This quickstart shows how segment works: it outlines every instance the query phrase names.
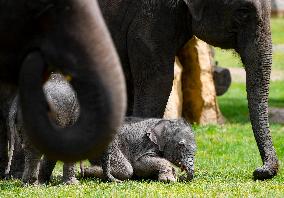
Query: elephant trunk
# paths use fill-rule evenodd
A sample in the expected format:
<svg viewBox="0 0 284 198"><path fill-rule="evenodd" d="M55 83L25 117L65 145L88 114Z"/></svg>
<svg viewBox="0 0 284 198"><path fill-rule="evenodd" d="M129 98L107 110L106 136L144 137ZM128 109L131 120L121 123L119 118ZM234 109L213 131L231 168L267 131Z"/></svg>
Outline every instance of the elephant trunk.
<svg viewBox="0 0 284 198"><path fill-rule="evenodd" d="M269 21L259 24L255 38L248 38L248 44L240 52L242 60L245 66L246 74L246 87L250 117L254 134L263 163L263 167L256 169L254 173L254 179L262 179L260 180L271 178L278 173L278 161L270 133L268 117L268 103L269 85L272 61L272 47L271 34L269 25Z"/></svg>
<svg viewBox="0 0 284 198"><path fill-rule="evenodd" d="M187 176L186 180L190 181L191 180L193 179L194 175L194 157L190 156L189 157L187 156L188 157L183 157L181 161L181 170L186 172Z"/></svg>
<svg viewBox="0 0 284 198"><path fill-rule="evenodd" d="M74 0L72 6L68 7L58 14L54 16L53 22L57 24L46 35L46 40L42 40L40 45L28 54L24 60L20 77L20 100L22 107L23 118L28 136L37 148L50 158L67 162L78 161L83 159L96 157L101 154L116 133L116 130L122 122L126 107L126 95L125 84L122 71L119 60L109 34L106 28L96 1L90 0L84 0L76 1ZM80 106L80 114L78 119L74 125L64 129L57 127L48 115L48 106L42 89L43 75L49 65L58 69L67 77L77 94Z"/></svg>

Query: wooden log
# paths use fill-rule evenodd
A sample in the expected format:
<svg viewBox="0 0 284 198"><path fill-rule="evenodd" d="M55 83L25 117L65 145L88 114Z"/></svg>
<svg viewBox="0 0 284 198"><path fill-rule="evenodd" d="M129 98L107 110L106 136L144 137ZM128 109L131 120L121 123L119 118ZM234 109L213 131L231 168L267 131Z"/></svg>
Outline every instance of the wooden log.
<svg viewBox="0 0 284 198"><path fill-rule="evenodd" d="M210 55L210 49L208 45L204 42L195 37L189 41L178 54L178 57L183 67L182 81L183 103L183 110L182 114L188 121L201 124L218 123L223 123L224 119L219 109L216 97L216 93L214 85L213 78L212 69L213 71L212 63Z"/></svg>
<svg viewBox="0 0 284 198"><path fill-rule="evenodd" d="M174 79L172 89L167 105L164 115L164 118L171 119L173 119L180 118L182 115L183 97L181 81L182 75L182 70L183 70L182 66L179 61L177 57L176 58L176 59L174 67Z"/></svg>

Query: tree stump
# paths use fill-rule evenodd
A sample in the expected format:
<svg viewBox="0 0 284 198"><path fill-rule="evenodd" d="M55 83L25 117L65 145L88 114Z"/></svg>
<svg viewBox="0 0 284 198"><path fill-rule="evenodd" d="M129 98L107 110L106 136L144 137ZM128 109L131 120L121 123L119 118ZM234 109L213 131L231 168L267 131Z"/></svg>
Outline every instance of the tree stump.
<svg viewBox="0 0 284 198"><path fill-rule="evenodd" d="M165 114L165 117L170 118L183 117L192 123L204 124L215 123L223 123L224 120L219 109L216 97L216 93L213 80L213 67L210 55L210 48L206 43L196 38L193 38L187 43L179 53L176 59L175 69L181 67L183 68L181 77L176 76L181 74L175 72L175 79L172 92L168 102Z"/></svg>
<svg viewBox="0 0 284 198"><path fill-rule="evenodd" d="M183 102L182 83L181 84L182 72L183 69L177 57L174 65L174 79L172 89L166 108L164 115L164 118L171 119L179 118L182 116Z"/></svg>

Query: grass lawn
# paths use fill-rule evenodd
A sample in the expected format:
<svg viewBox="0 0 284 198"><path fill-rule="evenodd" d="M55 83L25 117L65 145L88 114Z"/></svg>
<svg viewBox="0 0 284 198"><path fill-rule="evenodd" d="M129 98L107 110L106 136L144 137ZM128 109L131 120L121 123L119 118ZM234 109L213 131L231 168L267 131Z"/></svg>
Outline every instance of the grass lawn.
<svg viewBox="0 0 284 198"><path fill-rule="evenodd" d="M284 19L282 18L272 18L271 22L271 26L272 36L273 44L284 44Z"/></svg>

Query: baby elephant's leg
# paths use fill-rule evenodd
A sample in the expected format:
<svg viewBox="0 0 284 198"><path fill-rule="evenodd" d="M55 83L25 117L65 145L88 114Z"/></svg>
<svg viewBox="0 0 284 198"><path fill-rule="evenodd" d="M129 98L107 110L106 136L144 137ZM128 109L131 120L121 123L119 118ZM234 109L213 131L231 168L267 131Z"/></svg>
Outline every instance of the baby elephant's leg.
<svg viewBox="0 0 284 198"><path fill-rule="evenodd" d="M22 147L22 145L18 137L15 137L14 149L13 154L11 161L11 163L9 175L10 177L18 179L21 179L24 171L25 158L24 151Z"/></svg>
<svg viewBox="0 0 284 198"><path fill-rule="evenodd" d="M154 175L158 175L158 179L159 181L168 182L174 182L176 181L176 177L174 169L169 161L163 158L150 156L143 156L136 161L134 166L135 174L137 174L137 176L144 177L150 177Z"/></svg>
<svg viewBox="0 0 284 198"><path fill-rule="evenodd" d="M77 184L80 182L76 179L75 175L76 167L76 163L64 163L63 168L63 182L66 184Z"/></svg>
<svg viewBox="0 0 284 198"><path fill-rule="evenodd" d="M38 178L40 184L48 183L50 181L52 173L54 169L56 164L56 160L51 160L49 159L45 156L44 156L40 163L39 173Z"/></svg>
<svg viewBox="0 0 284 198"><path fill-rule="evenodd" d="M90 178L94 177L97 178L104 179L104 176L103 171L101 166L96 165L92 165L91 167L84 168L83 178Z"/></svg>
<svg viewBox="0 0 284 198"><path fill-rule="evenodd" d="M131 164L121 151L118 149L114 149L116 150L112 150L110 156L110 165L111 175L120 180L125 180L130 179L133 175L133 168Z"/></svg>
<svg viewBox="0 0 284 198"><path fill-rule="evenodd" d="M105 154L109 156L104 156L104 157L109 157L109 159L105 159L102 160L102 164L103 168L97 165L89 167L84 169L84 176L87 177L96 177L102 179L106 179L110 181L116 181L129 179L131 178L133 174L133 170L132 166L129 161L128 161L120 150L115 149L115 150L110 151L112 152ZM110 175L109 173L108 175L109 171L105 169L110 169Z"/></svg>
<svg viewBox="0 0 284 198"><path fill-rule="evenodd" d="M25 166L22 178L22 182L24 183L31 184L38 184L38 175L40 159L42 155L40 152L33 148L30 144L26 142L24 145L25 162Z"/></svg>

